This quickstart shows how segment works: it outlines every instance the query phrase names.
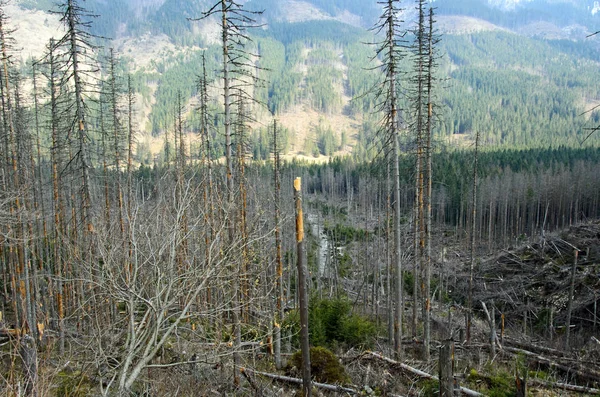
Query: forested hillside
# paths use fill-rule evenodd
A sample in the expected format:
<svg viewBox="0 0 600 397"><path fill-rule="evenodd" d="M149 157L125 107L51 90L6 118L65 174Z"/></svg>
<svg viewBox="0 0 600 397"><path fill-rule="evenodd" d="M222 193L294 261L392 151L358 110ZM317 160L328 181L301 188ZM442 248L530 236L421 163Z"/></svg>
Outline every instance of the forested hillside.
<svg viewBox="0 0 600 397"><path fill-rule="evenodd" d="M597 337L600 288L600 97L599 5L567 0L371 0L201 0L66 0L59 5L47 0L0 1L0 393L9 396L296 396L300 395L455 396L600 395L600 342Z"/></svg>
<svg viewBox="0 0 600 397"><path fill-rule="evenodd" d="M440 43L440 77L446 80L437 93L439 99L437 109L441 121L435 131L437 139L451 146L472 144L475 130L481 132L483 146L522 148L560 146L578 147L581 143L597 145L597 136L585 139L599 118L597 112L585 113L596 106L598 95L594 82L600 52L598 40L585 36L594 30L594 19L589 4L527 2L512 10L501 12L480 0L454 2L441 0L435 4L444 39ZM250 10L266 10L256 22L264 25L250 33L255 37L249 49L262 57L255 65L263 69L257 95L267 108L282 116L282 123L290 132L288 152L307 156L355 153L362 161L369 150L369 123L375 104L372 92L378 76L368 65L373 50L371 33L366 30L377 17L377 7L368 4L362 11L358 3L313 2L309 6L331 19L311 19L309 15L293 23L287 22L285 2L253 1L247 3ZM169 0L137 5L135 18L125 11L130 5L126 2L106 3L91 1L88 8L102 17L94 20L91 31L100 36L118 38L119 55L136 70L136 79L151 89L144 96L141 130L155 137L163 136L172 125L173 101L179 90L185 93L184 101L192 106L198 101L194 82L198 75L197 61L206 47L209 76L216 68L212 61L217 55L215 21L190 21L199 16L208 3ZM140 42L129 38L148 33L155 35L165 34L175 45L157 53L151 61L132 50ZM337 145L326 153L314 143L324 139L316 127L329 128L335 123L338 127L332 129ZM159 155L159 139L147 138L141 158ZM346 24L344 19L332 19L344 12L361 16L360 23L354 26ZM406 3L403 14L407 28L414 17L414 6ZM483 28L473 25L475 20L459 19L455 16L475 17L493 24ZM26 1L23 5L44 10L52 8L50 3ZM256 121L267 123L268 113L256 108L260 115ZM295 128L299 117L308 134ZM164 44L150 40L150 44L161 48ZM216 149L224 143L215 141Z"/></svg>

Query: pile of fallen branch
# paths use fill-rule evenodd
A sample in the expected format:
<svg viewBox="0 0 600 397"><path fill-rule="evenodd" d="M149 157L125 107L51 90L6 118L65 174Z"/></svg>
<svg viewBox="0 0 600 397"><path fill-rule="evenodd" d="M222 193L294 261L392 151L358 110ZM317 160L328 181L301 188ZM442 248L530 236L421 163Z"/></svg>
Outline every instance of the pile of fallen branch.
<svg viewBox="0 0 600 397"><path fill-rule="evenodd" d="M401 371L408 373L409 375L424 379L439 381L438 377L408 365L384 356L378 353L367 351L355 358L355 360L377 360L387 364ZM257 371L243 367L241 371L250 384L257 392L261 390L252 377L257 376L267 378L274 381L297 385L302 385L302 379L295 378L281 375ZM313 382L312 386L319 389L329 391L354 395L363 394L363 391L355 386L352 387L315 382ZM476 391L460 386L460 392L464 395L474 397L483 397L484 395Z"/></svg>
<svg viewBox="0 0 600 397"><path fill-rule="evenodd" d="M600 222L574 226L560 235L548 236L536 243L527 245L515 250L507 251L482 263L480 267L474 297L478 301L492 302L504 312L508 312L525 319L530 312L530 317L543 318L560 323L565 321L570 287L570 275L576 255L577 259L574 280L574 297L572 310L575 322L590 329L594 326L600 327L597 311L597 304L600 298L600 235Z"/></svg>
<svg viewBox="0 0 600 397"><path fill-rule="evenodd" d="M588 386L594 386L600 385L600 372L596 363L583 360L575 354L560 350L545 347L525 342L510 338L505 338L504 342L503 351L511 354L524 356L527 361L539 364L554 369L579 382L588 384L586 386L566 385L561 383L551 384L563 389L567 386L572 388L568 390L577 391L578 388L589 389L586 393L600 395L600 391L594 388Z"/></svg>

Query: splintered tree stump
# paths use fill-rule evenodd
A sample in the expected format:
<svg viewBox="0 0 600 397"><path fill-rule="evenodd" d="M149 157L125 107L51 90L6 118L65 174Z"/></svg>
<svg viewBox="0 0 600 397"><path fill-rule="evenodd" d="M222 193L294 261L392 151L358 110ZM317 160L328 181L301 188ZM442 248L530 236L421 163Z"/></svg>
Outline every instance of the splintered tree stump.
<svg viewBox="0 0 600 397"><path fill-rule="evenodd" d="M449 397L454 396L454 387L455 389L453 373L454 371L453 365L454 361L454 342L451 340L447 340L440 346L439 361L439 377L440 397Z"/></svg>
<svg viewBox="0 0 600 397"><path fill-rule="evenodd" d="M516 397L526 397L527 395L527 387L526 380L521 378L517 374L516 379Z"/></svg>
<svg viewBox="0 0 600 397"><path fill-rule="evenodd" d="M25 381L25 395L28 396L33 397L37 396L36 384L37 382L37 354L35 340L31 335L24 335L20 341L20 353L23 364L23 369Z"/></svg>

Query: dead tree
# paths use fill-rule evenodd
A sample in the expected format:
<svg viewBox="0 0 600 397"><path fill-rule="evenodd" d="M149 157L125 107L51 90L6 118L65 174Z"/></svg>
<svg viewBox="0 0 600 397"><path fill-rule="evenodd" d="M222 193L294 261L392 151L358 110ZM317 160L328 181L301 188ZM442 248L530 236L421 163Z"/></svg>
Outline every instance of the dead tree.
<svg viewBox="0 0 600 397"><path fill-rule="evenodd" d="M250 102L252 98L246 90L256 79L251 71L254 69L252 59L255 55L248 52L247 45L250 39L247 34L247 30L258 26L253 18L260 13L243 9L243 5L233 0L219 0L210 7L198 20L205 20L216 16L220 17L222 58L222 67L220 71L222 76L223 88L226 182L226 203L224 213L230 247L236 239L236 231L235 224L236 206L234 172L233 143L233 115L232 111L234 88L237 94ZM240 323L237 312L239 305L238 295L243 288L237 281L234 285L233 297L232 301L233 307L231 313L233 318L235 335L240 335ZM238 355L240 338L236 337L237 342L234 351L234 384L239 385L240 379L239 374L240 360ZM232 260L232 271L234 279L238 273L236 266L240 261Z"/></svg>
<svg viewBox="0 0 600 397"><path fill-rule="evenodd" d="M86 103L85 97L89 90L90 79L91 75L96 69L92 50L98 48L91 43L94 37L90 32L92 14L80 5L78 0L68 0L59 6L62 23L66 29L65 35L57 41L57 47L64 47L64 56L60 58L66 60L65 67L68 72L64 74L65 79L61 81L62 86L72 84L74 88L74 94L73 99L75 111L73 124L77 134L77 152L75 156L79 164L81 175L81 190L80 194L81 212L81 219L84 227L83 234L86 239L94 230L94 224L91 212L92 204L91 180L90 171L91 167L89 143L90 139L87 122L87 116L89 109ZM89 245L84 243L84 247Z"/></svg>
<svg viewBox="0 0 600 397"><path fill-rule="evenodd" d="M471 228L470 249L469 280L468 302L466 324L466 338L468 344L471 340L471 333L473 310L473 295L474 283L475 261L475 237L477 198L478 174L478 161L479 139L479 131L475 131L475 142L473 169L472 192Z"/></svg>
<svg viewBox="0 0 600 397"><path fill-rule="evenodd" d="M569 292L567 310L566 328L565 335L565 350L569 351L570 347L570 333L572 312L574 295L575 277L578 259L578 255L579 251L576 249L574 252L574 257L570 275Z"/></svg>
<svg viewBox="0 0 600 397"><path fill-rule="evenodd" d="M118 221L121 244L124 244L125 238L125 214L122 181L122 166L121 161L122 157L123 133L121 110L119 105L121 94L121 85L117 79L116 64L117 60L111 47L109 58L109 95L108 102L110 111L114 154L114 170L116 177L115 181L117 209L118 211Z"/></svg>
<svg viewBox="0 0 600 397"><path fill-rule="evenodd" d="M401 39L400 25L402 21L399 19L400 11L398 7L399 0L388 0L377 3L383 5L383 13L379 21L373 29L377 34L381 33L385 36L382 41L377 44L376 57L381 57L384 80L377 94L379 101L378 110L383 113L382 128L384 139L390 149L391 161L393 165L394 219L394 253L393 257L395 274L395 302L396 308L394 320L394 350L397 358L402 359L402 315L403 311L402 254L400 229L401 225L400 206L400 166L399 162L400 150L400 125L402 121L399 115L397 99L397 85L399 76L398 63L402 56L400 45Z"/></svg>
<svg viewBox="0 0 600 397"><path fill-rule="evenodd" d="M280 169L280 150L278 143L277 119L273 120L273 144L274 164L273 162L274 176L275 204L275 244L276 254L275 263L276 267L275 271L276 279L276 312L274 318L274 326L275 364L277 369L282 369L281 352L281 324L284 317L283 302L284 298L283 283L283 271L282 248L280 225L280 202L281 198Z"/></svg>
<svg viewBox="0 0 600 397"><path fill-rule="evenodd" d="M432 232L433 228L432 219L432 199L433 170L432 157L433 152L434 102L435 96L434 92L436 79L434 75L437 67L436 60L436 47L440 40L435 31L434 10L431 6L429 12L427 42L427 58L425 80L425 87L427 104L427 115L425 123L425 177L426 181L425 200L425 236L426 240L425 249L425 299L424 304L425 308L424 327L424 346L426 358L429 359L429 354L431 339L431 284L432 250Z"/></svg>
<svg viewBox="0 0 600 397"><path fill-rule="evenodd" d="M65 292L66 286L63 281L65 262L63 255L63 247L59 242L65 241L65 209L62 173L65 140L60 133L61 124L60 77L63 72L56 51L56 43L51 39L47 47L47 53L44 60L47 65L47 71L46 78L48 82L49 106L50 119L49 124L51 135L52 196L53 230L52 237L54 241L52 255L54 263L54 276L56 280L55 295L56 312L58 319L59 341L59 353L63 355L65 347Z"/></svg>
<svg viewBox="0 0 600 397"><path fill-rule="evenodd" d="M452 397L455 395L454 390L454 342L451 340L444 340L439 349L439 397Z"/></svg>
<svg viewBox="0 0 600 397"><path fill-rule="evenodd" d="M233 150L232 89L233 84L238 88L248 86L248 82L242 79L247 78L253 79L247 69L252 63L250 59L252 55L246 50L246 44L249 40L247 30L258 26L253 18L261 12L244 10L242 5L233 0L220 0L212 5L210 9L202 14L202 17L195 20L204 20L216 15L220 16L222 56L222 66L221 70L223 85L224 124L225 133L226 181L228 212L230 216L228 216L230 239L233 239L235 227L232 214L234 203ZM247 93L242 91L245 96L249 98Z"/></svg>
<svg viewBox="0 0 600 397"><path fill-rule="evenodd" d="M417 5L418 17L417 27L414 32L416 42L412 45L414 74L410 81L413 87L410 93L412 101L412 113L413 121L410 127L414 131L415 147L415 163L413 221L414 254L413 277L413 302L411 324L412 337L416 339L417 335L419 297L419 279L421 283L420 291L424 301L427 297L423 294L425 287L423 274L424 270L425 240L424 210L425 196L425 171L424 162L425 158L424 147L424 106L425 66L426 62L425 45L426 40L425 29L424 0L419 0ZM421 320L425 321L425 305L421 305L423 313Z"/></svg>
<svg viewBox="0 0 600 397"><path fill-rule="evenodd" d="M310 397L312 393L311 380L310 353L309 339L308 318L307 269L304 260L304 232L302 202L301 187L301 178L296 178L294 182L294 195L296 207L296 231L297 253L298 285L298 291L300 310L301 342L303 391L302 392L303 397Z"/></svg>

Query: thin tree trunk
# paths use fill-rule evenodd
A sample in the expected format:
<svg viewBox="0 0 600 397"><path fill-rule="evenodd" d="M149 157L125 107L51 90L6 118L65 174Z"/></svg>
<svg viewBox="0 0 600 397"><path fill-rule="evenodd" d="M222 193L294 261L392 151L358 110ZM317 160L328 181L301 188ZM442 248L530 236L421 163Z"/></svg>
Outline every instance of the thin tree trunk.
<svg viewBox="0 0 600 397"><path fill-rule="evenodd" d="M439 356L439 397L452 397L455 395L454 390L454 342L451 340L445 340L440 347Z"/></svg>
<svg viewBox="0 0 600 397"><path fill-rule="evenodd" d="M58 110L57 85L58 71L54 52L55 44L53 40L51 40L48 47L48 59L50 70L49 80L51 116L51 125L52 145L51 150L52 172L53 194L53 211L54 215L53 224L53 237L55 242L53 245L53 257L54 261L55 277L57 281L56 294L56 301L58 318L59 340L59 354L63 356L65 347L65 323L64 325L65 313L63 271L64 264L59 242L63 241L62 234L62 230L64 211L64 207L62 199L61 181L59 172L59 168L61 160L61 144L59 136L59 117Z"/></svg>
<svg viewBox="0 0 600 397"><path fill-rule="evenodd" d="M570 350L570 336L571 320L573 303L574 295L575 277L578 259L578 250L574 250L574 258L573 263L571 268L570 281L569 293L567 311L566 327L565 340L565 350Z"/></svg>
<svg viewBox="0 0 600 397"><path fill-rule="evenodd" d="M479 131L476 132L473 170L472 203L471 224L470 255L469 278L468 305L467 311L466 338L468 344L471 340L471 331L473 311L473 296L474 282L475 260L475 235L477 199L478 168Z"/></svg>
<svg viewBox="0 0 600 397"><path fill-rule="evenodd" d="M284 296L283 287L283 271L282 250L280 226L280 193L281 188L280 181L280 156L277 138L277 121L275 118L273 128L273 141L274 163L274 176L275 198L275 234L276 256L276 267L275 271L276 277L276 310L274 323L275 339L275 365L278 370L282 368L281 353L281 324L284 318L283 305Z"/></svg>
<svg viewBox="0 0 600 397"><path fill-rule="evenodd" d="M404 308L403 299L403 282L401 240L400 230L401 226L400 205L400 166L399 162L400 148L398 119L399 120L396 100L396 46L394 26L395 17L393 0L388 0L387 9L387 43L389 55L388 63L389 95L389 102L390 109L389 120L389 128L393 142L392 152L394 168L394 256L396 276L396 289L395 293L396 313L394 321L394 347L395 355L398 360L402 360L402 316Z"/></svg>
<svg viewBox="0 0 600 397"><path fill-rule="evenodd" d="M302 364L303 386L303 397L310 397L312 393L311 386L310 350L309 341L308 316L308 305L307 282L306 266L304 262L304 232L302 204L301 185L301 178L296 178L294 182L294 195L296 207L296 231L297 253L298 289L300 312Z"/></svg>
<svg viewBox="0 0 600 397"><path fill-rule="evenodd" d="M433 176L432 161L433 105L433 69L434 69L433 8L429 8L428 56L427 77L427 94L428 110L426 126L427 127L425 151L426 151L426 176L427 185L425 195L425 236L426 242L425 265L425 300L424 335L424 348L426 361L430 361L431 323L431 268L432 246L431 242L432 230L432 184Z"/></svg>

